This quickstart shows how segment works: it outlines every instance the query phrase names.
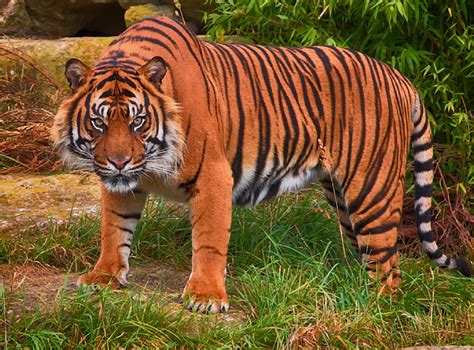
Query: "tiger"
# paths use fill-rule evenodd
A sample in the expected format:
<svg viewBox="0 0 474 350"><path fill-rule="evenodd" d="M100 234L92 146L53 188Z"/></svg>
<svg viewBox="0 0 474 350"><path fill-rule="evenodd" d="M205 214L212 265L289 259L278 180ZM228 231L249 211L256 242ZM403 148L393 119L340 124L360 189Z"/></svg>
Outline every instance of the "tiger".
<svg viewBox="0 0 474 350"><path fill-rule="evenodd" d="M207 313L227 312L229 308L225 279L233 205L253 206L282 194L319 183L328 203L334 208L338 222L348 241L355 247L370 276L379 282L383 292L397 291L401 280L397 240L401 221L404 184L410 141L414 155L416 225L424 252L442 268L459 270L465 276L472 275L469 262L460 258L450 258L439 249L431 229L431 206L433 186L433 150L429 120L419 94L412 83L394 68L355 50L325 46L297 47L290 48L230 43L224 44L201 40L177 20L164 17L150 17L134 23L112 41L93 68L74 58L67 61L64 72L73 93L59 107L52 128L52 138L65 163L74 168L94 171L101 180L101 252L94 269L78 278L77 285L96 286L107 284L115 288L126 286L133 235L149 193L188 205L192 227L192 269L182 295L184 307L194 312Z"/></svg>

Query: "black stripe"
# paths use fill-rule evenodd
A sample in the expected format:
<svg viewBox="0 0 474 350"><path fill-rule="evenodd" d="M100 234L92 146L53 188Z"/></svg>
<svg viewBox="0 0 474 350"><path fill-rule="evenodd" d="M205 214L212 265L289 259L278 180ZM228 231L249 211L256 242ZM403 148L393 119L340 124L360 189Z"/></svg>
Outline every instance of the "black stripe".
<svg viewBox="0 0 474 350"><path fill-rule="evenodd" d="M327 77L327 81L329 84L329 91L331 107L331 126L335 126L336 112L336 100L335 87L333 77L331 73L332 67L330 60L326 53L320 48L316 47L311 47L311 48L319 58L323 65L325 73ZM331 133L329 149L332 152L334 148L334 142L336 141L334 135L334 131L335 133L334 127L331 127ZM323 140L324 144L326 144L326 140Z"/></svg>
<svg viewBox="0 0 474 350"><path fill-rule="evenodd" d="M294 110L289 99L281 82L282 74L281 69L277 72L278 65L274 65L269 54L274 54L267 48L260 46L250 47L256 57L260 57L259 62L269 68L266 73L273 73L274 80L278 87L275 93L278 97L274 103L276 108L278 102L279 110L276 112L283 124L284 130L284 137L283 144L289 145L291 137L291 131L288 120L287 110L294 127L296 122L297 123ZM295 148L297 139L294 137L290 147L287 146L283 148L283 169L289 164ZM288 156L290 152L291 156Z"/></svg>
<svg viewBox="0 0 474 350"><path fill-rule="evenodd" d="M367 60L367 65L369 69L370 75L371 80L372 78L372 85L374 89L375 105L375 118L381 119L382 111L382 106L381 97L386 95L390 96L390 92L387 85L387 81L386 76L384 73L384 66L380 65L379 62L372 60ZM380 122L375 122L374 142L373 140L374 145L378 145L380 142L379 138L380 134ZM380 147L373 147L369 159L374 159L376 154L376 153L380 153ZM382 78L384 78L383 81L385 89L385 93L381 91L382 87ZM389 113L391 113L391 108L389 108ZM387 128L391 126L390 122ZM389 122L391 119L389 115Z"/></svg>
<svg viewBox="0 0 474 350"><path fill-rule="evenodd" d="M421 109L417 120L415 121L414 122L414 128L416 129L419 125L423 119L423 113L421 113Z"/></svg>
<svg viewBox="0 0 474 350"><path fill-rule="evenodd" d="M372 246L368 245L364 246L362 246L358 248L359 255L360 254L378 254L382 252L385 252L392 248L393 247L388 247L376 248Z"/></svg>
<svg viewBox="0 0 474 350"><path fill-rule="evenodd" d="M432 196L433 188L431 184L429 184L422 186L415 184L415 199L419 199L421 197L430 197Z"/></svg>
<svg viewBox="0 0 474 350"><path fill-rule="evenodd" d="M108 82L117 81L125 83L131 87L134 91L137 87L137 85L131 80L125 77L120 76L120 75L115 72L114 73L107 77L100 80L101 81L97 84L96 89L99 90L103 88Z"/></svg>
<svg viewBox="0 0 474 350"><path fill-rule="evenodd" d="M128 233L132 235L133 235L134 231L133 233L133 230L129 229L128 228L116 225L112 225L116 228L120 230Z"/></svg>
<svg viewBox="0 0 474 350"><path fill-rule="evenodd" d="M350 224L346 223L341 220L339 220L341 226L347 231L352 232L352 226Z"/></svg>
<svg viewBox="0 0 474 350"><path fill-rule="evenodd" d="M431 230L430 231L424 232L419 231L418 233L420 240L420 241L424 242L428 242L430 243L435 241L434 236Z"/></svg>
<svg viewBox="0 0 474 350"><path fill-rule="evenodd" d="M439 249L438 249L434 252L432 252L426 251L427 254L430 259L437 259L442 257L443 256L443 252Z"/></svg>
<svg viewBox="0 0 474 350"><path fill-rule="evenodd" d="M299 66L296 72L300 75L300 80L304 86L304 91L307 91L306 86L310 86L311 94L303 93L304 100L307 111L316 130L317 134L316 136L324 139L325 136L321 134L321 127L318 118L323 118L324 114L324 108L318 90L321 91L321 82L315 70L314 62L304 49L295 49L290 52L293 54L300 54L305 58L303 59L294 55L294 59L298 62ZM309 96L313 97L318 111L318 116L314 112L314 104L310 102ZM306 76L302 71L307 72ZM309 79L305 77L309 75Z"/></svg>
<svg viewBox="0 0 474 350"><path fill-rule="evenodd" d="M415 173L428 171L432 171L433 169L433 163L432 159L429 159L423 162L420 162L416 160L414 162L414 169Z"/></svg>
<svg viewBox="0 0 474 350"><path fill-rule="evenodd" d="M381 259L377 262L380 264L382 264L388 261L393 255L397 253L398 249L397 246L393 246L388 250L386 255Z"/></svg>
<svg viewBox="0 0 474 350"><path fill-rule="evenodd" d="M413 133L411 139L412 137L412 142L415 141L425 134L429 126L428 120L426 119L424 124L421 130L418 131Z"/></svg>
<svg viewBox="0 0 474 350"><path fill-rule="evenodd" d="M154 27L147 25L138 25L140 26L135 26L135 30L138 32L139 31L153 32L151 33L159 34L160 37L165 37L168 41L172 43L175 48L177 48L177 45L173 38L163 31L157 28L158 27Z"/></svg>
<svg viewBox="0 0 474 350"><path fill-rule="evenodd" d="M228 61L230 62L231 68L233 75L233 79L235 86L236 99L237 103L238 111L238 118L239 122L237 142L237 148L234 157L232 161L232 172L234 180L234 188L238 184L242 176L243 158L244 132L245 134L245 119L243 103L241 96L240 78L237 66L235 61L233 55L227 54Z"/></svg>
<svg viewBox="0 0 474 350"><path fill-rule="evenodd" d="M222 256L226 256L215 247L207 245L203 245L197 249L193 249L193 253L196 254L202 250L207 250L214 254Z"/></svg>
<svg viewBox="0 0 474 350"><path fill-rule="evenodd" d="M420 214L417 212L415 213L416 225L419 226L423 223L427 223L431 222L431 212L432 211L428 210Z"/></svg>
<svg viewBox="0 0 474 350"><path fill-rule="evenodd" d="M189 191L195 184L201 172L205 156L207 141L207 135L205 139L204 139L200 162L197 170L193 176L189 181L179 184L178 188L186 189L184 190Z"/></svg>
<svg viewBox="0 0 474 350"><path fill-rule="evenodd" d="M428 142L426 143L413 146L413 150L415 154L421 152L428 150L432 148L432 143L430 142Z"/></svg>
<svg viewBox="0 0 474 350"><path fill-rule="evenodd" d="M385 224L372 228L361 230L357 233L360 235L378 234L382 234L392 229L398 227L399 224L397 223L387 223L389 224Z"/></svg>
<svg viewBox="0 0 474 350"><path fill-rule="evenodd" d="M356 79L357 86L357 90L359 97L360 108L361 122L360 130L361 130L360 140L357 140L358 146L355 159L352 161L355 165L352 170L351 174L345 174L346 176L342 182L342 188L345 192L349 186L356 175L358 170L358 166L361 162L365 147L366 131L366 108L364 87L362 85L362 79ZM359 62L359 67L361 67L364 72L364 77L366 73L365 70L365 63L362 59L361 55L355 51L351 51ZM354 103L356 102L354 99Z"/></svg>
<svg viewBox="0 0 474 350"><path fill-rule="evenodd" d="M177 34L183 40L187 47L188 51L187 51L194 59L199 68L200 73L205 84L206 92L206 96L211 97L210 90L213 86L209 84L209 80L205 75L205 70L203 66L202 53L202 49L206 49L202 43L198 41L195 35L179 22L173 19L173 23L168 23L168 20L164 20L159 18L148 18L147 20L158 24L171 30ZM199 51L200 57L197 56L196 51L196 47ZM209 109L211 104L208 104ZM190 39L194 47L191 44Z"/></svg>
<svg viewBox="0 0 474 350"><path fill-rule="evenodd" d="M386 152L379 152L389 146L393 116L393 108L391 98L387 99L388 107L388 122L385 134L380 145L376 146L379 142L375 142L372 152L371 159L376 155L375 150L378 149L377 155L370 168L366 172L366 180L362 190L351 204L349 208L350 213L356 212L360 215L372 208L378 203L386 198L388 192L395 177L398 173L400 159L398 148L392 156L389 167L394 170L391 171L378 192L366 206L364 210L359 210L367 196L373 189L374 184L378 181L380 182L380 170L382 166L387 166L385 158ZM385 94L390 96L390 91L385 73L382 69L381 73L384 78ZM368 62L371 63L375 61L371 60Z"/></svg>
<svg viewBox="0 0 474 350"><path fill-rule="evenodd" d="M258 119L259 138L257 155L258 153L254 175L255 183L260 179L267 162L268 155L271 149L271 128L270 115L266 105L264 96L259 88L258 83L254 78L256 75L256 68L253 62L253 57L249 57L249 51L244 51L246 55L245 57L240 50L241 46L229 46L239 58L245 71L246 71L252 92L254 103L258 103L256 107ZM250 66L251 64L252 70L251 72Z"/></svg>
<svg viewBox="0 0 474 350"><path fill-rule="evenodd" d="M396 189L394 189L391 195L387 198L384 206L380 208L375 212L366 217L360 221L354 224L354 231L357 233L366 226L370 223L373 222L381 216L387 211L389 206L396 194ZM352 213L349 206L349 214L353 214Z"/></svg>
<svg viewBox="0 0 474 350"><path fill-rule="evenodd" d="M118 216L122 218L127 220L128 219L133 219L140 220L141 216L141 213L120 213L114 210L110 210L109 208L109 211Z"/></svg>
<svg viewBox="0 0 474 350"><path fill-rule="evenodd" d="M117 38L111 42L110 47L112 47L117 44L122 43L145 42L153 44L165 49L175 60L177 58L176 57L172 49L171 49L162 41L155 38L145 36L141 35L122 35Z"/></svg>

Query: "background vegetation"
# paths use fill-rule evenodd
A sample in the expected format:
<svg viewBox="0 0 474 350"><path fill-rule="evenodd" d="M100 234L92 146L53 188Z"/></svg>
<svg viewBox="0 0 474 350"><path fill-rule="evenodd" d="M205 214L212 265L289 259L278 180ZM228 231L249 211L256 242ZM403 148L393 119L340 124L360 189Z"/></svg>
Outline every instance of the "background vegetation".
<svg viewBox="0 0 474 350"><path fill-rule="evenodd" d="M333 45L352 48L368 54L394 66L407 76L417 87L426 104L434 133L436 156L450 183L467 192L474 186L473 135L474 130L473 111L474 87L474 3L469 0L446 1L442 0L387 0L383 1L353 0L211 0L217 7L217 12L205 16L209 33L215 38L225 35L233 34L246 37L259 44L292 46L311 45Z"/></svg>

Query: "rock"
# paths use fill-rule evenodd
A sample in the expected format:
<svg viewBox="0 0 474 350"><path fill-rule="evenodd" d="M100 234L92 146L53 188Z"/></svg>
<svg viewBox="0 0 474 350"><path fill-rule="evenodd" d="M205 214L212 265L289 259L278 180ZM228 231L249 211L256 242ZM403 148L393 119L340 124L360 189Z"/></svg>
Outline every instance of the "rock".
<svg viewBox="0 0 474 350"><path fill-rule="evenodd" d="M166 4L156 5L148 3L143 5L132 6L127 9L125 13L125 23L127 27L128 27L135 22L139 20L147 17L158 16L175 17L174 11L175 11L174 7L170 4Z"/></svg>
<svg viewBox="0 0 474 350"><path fill-rule="evenodd" d="M175 1L171 0L118 0L120 5L126 10L125 19L127 27L135 21L139 19L151 16L160 16L175 17L176 15ZM182 14L186 23L191 30L196 33L202 32L202 21L201 21L203 12L212 12L214 8L212 6L201 0L181 0L177 2L181 7ZM128 13L133 10L133 15ZM179 12L178 15L180 17Z"/></svg>
<svg viewBox="0 0 474 350"><path fill-rule="evenodd" d="M25 4L25 0L12 0L10 1L0 1L0 33L10 34L17 35L21 35L26 33L30 30L31 26L31 20L26 8Z"/></svg>
<svg viewBox="0 0 474 350"><path fill-rule="evenodd" d="M7 76L22 74L23 70L36 71L35 67L44 72L53 80L55 84L61 87L68 88L67 82L64 76L64 69L65 63L68 59L73 57L78 58L88 65L93 66L98 59L100 55L113 39L113 37L98 37L96 38L66 38L55 40L35 39L0 39L0 76ZM17 56L27 59L23 61ZM7 53L12 51L14 55Z"/></svg>
<svg viewBox="0 0 474 350"><path fill-rule="evenodd" d="M186 19L196 21L200 23L202 16L202 12L210 12L215 8L203 0L180 0L176 2L181 3L181 8ZM125 9L127 9L133 6L148 4L160 5L167 4L174 7L175 0L118 0L118 4Z"/></svg>

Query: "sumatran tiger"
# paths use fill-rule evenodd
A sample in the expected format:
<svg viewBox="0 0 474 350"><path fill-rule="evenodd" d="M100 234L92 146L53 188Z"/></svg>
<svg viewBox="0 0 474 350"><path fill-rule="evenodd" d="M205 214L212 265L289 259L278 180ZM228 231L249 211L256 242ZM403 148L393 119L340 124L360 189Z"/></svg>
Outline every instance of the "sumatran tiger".
<svg viewBox="0 0 474 350"><path fill-rule="evenodd" d="M126 285L133 232L140 218L148 194L153 193L188 204L192 223L192 271L183 293L186 308L199 312L227 312L228 302L224 282L228 244L230 235L232 204L254 206L277 195L319 182L347 237L359 251L370 275L382 281L382 289L395 290L400 284L397 248L397 233L400 224L406 167L410 140L414 153L416 223L423 249L440 266L470 275L469 262L445 256L435 242L430 225L433 170L433 153L429 122L419 95L412 84L395 69L359 52L332 47L289 48L234 44L221 44L201 41L178 21L166 18L147 18L132 25L112 42L92 70L76 58L68 61L64 72L74 94L62 103L55 118L52 136L65 161L73 166L93 170L101 179L101 253L94 270L78 278L78 285L98 285L111 282L113 286Z"/></svg>

